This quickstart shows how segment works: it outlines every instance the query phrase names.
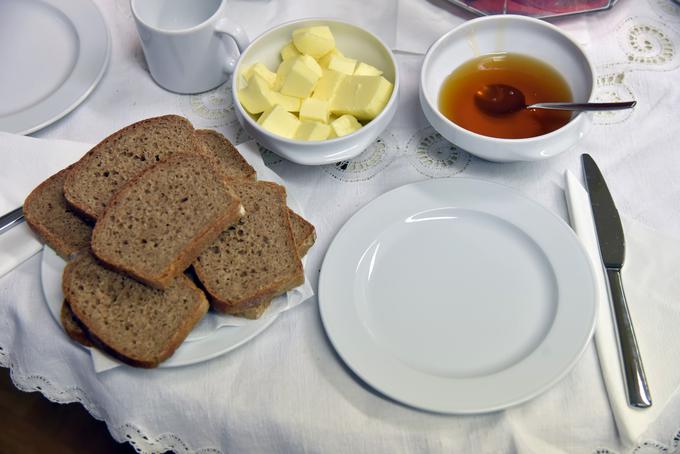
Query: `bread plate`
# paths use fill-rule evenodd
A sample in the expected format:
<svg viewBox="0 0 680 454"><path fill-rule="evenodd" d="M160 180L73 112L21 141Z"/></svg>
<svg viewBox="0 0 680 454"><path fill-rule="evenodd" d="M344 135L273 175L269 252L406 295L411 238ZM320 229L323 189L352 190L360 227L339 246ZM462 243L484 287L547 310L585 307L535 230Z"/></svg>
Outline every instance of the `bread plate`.
<svg viewBox="0 0 680 454"><path fill-rule="evenodd" d="M160 364L160 368L178 367L198 363L212 359L237 348L261 333L275 321L280 313L288 308L288 293L274 299L265 313L258 320L249 320L220 314L210 311L195 327L183 343L170 358ZM41 281L46 303L50 312L61 328L60 312L63 300L62 283L62 274L66 263L50 246L45 246L42 253L41 272ZM284 185L280 177L256 159L249 159L256 151L250 150L256 145L252 143L239 145L238 149L256 170L259 180L265 180ZM297 200L288 193L287 200L288 206L294 211L302 215L302 209ZM301 263L307 264L304 257ZM97 350L95 354L104 355Z"/></svg>

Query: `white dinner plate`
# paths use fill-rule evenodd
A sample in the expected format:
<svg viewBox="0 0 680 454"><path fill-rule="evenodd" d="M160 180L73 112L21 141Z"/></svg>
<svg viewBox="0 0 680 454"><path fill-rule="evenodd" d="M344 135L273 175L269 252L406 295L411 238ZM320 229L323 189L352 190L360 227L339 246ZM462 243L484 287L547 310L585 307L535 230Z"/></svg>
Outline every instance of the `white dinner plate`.
<svg viewBox="0 0 680 454"><path fill-rule="evenodd" d="M321 317L330 340L343 360L361 379L385 395L410 406L435 412L461 414L494 411L529 400L554 384L570 370L584 350L594 330L595 294L591 265L575 234L558 216L507 187L474 179L455 178L430 180L404 186L380 196L355 214L340 230L328 250L320 273L319 298Z"/></svg>
<svg viewBox="0 0 680 454"><path fill-rule="evenodd" d="M110 39L108 29L101 14L93 2L88 0L1 0L0 8L0 77L0 131L22 134L28 134L44 127L61 118L71 111L89 95L103 75L110 57Z"/></svg>

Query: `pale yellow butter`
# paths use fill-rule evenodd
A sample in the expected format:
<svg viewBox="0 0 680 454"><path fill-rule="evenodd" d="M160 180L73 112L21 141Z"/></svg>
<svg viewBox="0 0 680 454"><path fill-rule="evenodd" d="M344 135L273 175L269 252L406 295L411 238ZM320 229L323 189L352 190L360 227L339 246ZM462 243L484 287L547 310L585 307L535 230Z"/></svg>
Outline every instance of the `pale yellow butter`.
<svg viewBox="0 0 680 454"><path fill-rule="evenodd" d="M275 95L276 93L272 91L268 82L258 74L253 74L250 78L247 86L238 91L238 97L240 102L247 111L252 114L257 114L270 109L276 104Z"/></svg>
<svg viewBox="0 0 680 454"><path fill-rule="evenodd" d="M358 60L338 55L333 55L330 59L328 65L328 70L333 70L349 75L353 75Z"/></svg>
<svg viewBox="0 0 680 454"><path fill-rule="evenodd" d="M325 54L335 48L335 40L328 26L312 26L314 27L301 28L293 31L292 35L294 45L302 54L306 54L316 58L322 57Z"/></svg>
<svg viewBox="0 0 680 454"><path fill-rule="evenodd" d="M307 98L300 104L299 117L301 121L315 121L324 123L328 123L329 115L329 105L328 101L321 99Z"/></svg>
<svg viewBox="0 0 680 454"><path fill-rule="evenodd" d="M280 105L286 110L290 112L299 112L301 105L301 99L296 97L284 95L280 93L276 92L272 92L271 99L275 105Z"/></svg>
<svg viewBox="0 0 680 454"><path fill-rule="evenodd" d="M280 53L282 60L287 60L294 57L301 55L301 54L292 41L287 44L281 49Z"/></svg>
<svg viewBox="0 0 680 454"><path fill-rule="evenodd" d="M315 141L326 140L331 132L331 127L326 124L314 121L306 121L302 120L296 132L295 138L300 140Z"/></svg>
<svg viewBox="0 0 680 454"><path fill-rule="evenodd" d="M318 62L321 67L327 70L331 57L336 56L344 57L344 56L340 50L336 48L334 48L323 56L319 58L318 57Z"/></svg>
<svg viewBox="0 0 680 454"><path fill-rule="evenodd" d="M355 75L381 76L383 72L375 67L371 65L367 64L363 62L359 62L355 69L354 74Z"/></svg>
<svg viewBox="0 0 680 454"><path fill-rule="evenodd" d="M287 111L281 105L275 105L272 109L263 113L258 120L258 124L267 130L273 133L290 139L294 138L300 123L299 119L293 114Z"/></svg>
<svg viewBox="0 0 680 454"><path fill-rule="evenodd" d="M341 115L346 114L352 115L358 119L364 121L371 120L381 112L387 103L392 93L394 85L381 76L357 76L351 75L342 79L336 92L331 100L330 109L332 113Z"/></svg>
<svg viewBox="0 0 680 454"><path fill-rule="evenodd" d="M317 83L311 98L322 99L328 101L332 99L345 75L336 71L330 70L324 70L323 75Z"/></svg>
<svg viewBox="0 0 680 454"><path fill-rule="evenodd" d="M281 63L277 72L277 76L275 88L280 85L280 92L285 95L306 98L310 96L323 71L315 60L306 54L301 56L292 58Z"/></svg>
<svg viewBox="0 0 680 454"><path fill-rule="evenodd" d="M268 82L271 88L273 86L276 79L276 74L267 68L264 64L260 63L256 63L246 68L243 72L243 75L247 81L254 75L252 74L257 74Z"/></svg>
<svg viewBox="0 0 680 454"><path fill-rule="evenodd" d="M354 116L347 114L341 116L335 120L330 125L334 132L337 137L341 137L349 134L361 128L362 126L359 122Z"/></svg>

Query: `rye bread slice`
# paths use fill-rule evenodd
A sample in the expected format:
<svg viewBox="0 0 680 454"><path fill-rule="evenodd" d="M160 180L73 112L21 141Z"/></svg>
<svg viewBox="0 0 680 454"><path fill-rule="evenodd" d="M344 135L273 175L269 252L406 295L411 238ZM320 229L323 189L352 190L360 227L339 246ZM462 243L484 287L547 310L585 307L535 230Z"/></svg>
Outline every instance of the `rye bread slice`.
<svg viewBox="0 0 680 454"><path fill-rule="evenodd" d="M256 172L252 166L246 161L233 144L220 133L216 131L207 129L198 129L196 134L206 147L207 151L215 155L219 161L227 177L235 179L256 179Z"/></svg>
<svg viewBox="0 0 680 454"><path fill-rule="evenodd" d="M230 225L237 221L244 212L239 199L220 172L205 158L196 154L175 153L175 155L151 167L126 184L113 198L95 226L92 237L92 249L97 258L114 269L125 273L148 285L162 289L167 287L173 279L185 271L201 252L208 246Z"/></svg>
<svg viewBox="0 0 680 454"><path fill-rule="evenodd" d="M78 251L89 246L92 232L92 227L68 206L63 194L63 186L69 167L50 177L35 188L24 201L23 212L25 219L30 228L47 244L63 258L67 260Z"/></svg>
<svg viewBox="0 0 680 454"><path fill-rule="evenodd" d="M145 169L179 152L207 153L188 119L174 115L166 115L147 119L128 126L112 134L97 145L78 161L66 177L64 184L64 195L69 204L83 215L91 219L97 219L105 209L109 201L119 188Z"/></svg>
<svg viewBox="0 0 680 454"><path fill-rule="evenodd" d="M290 209L288 210L294 239L298 253L301 258L305 256L308 251L314 243L316 238L314 226L299 215ZM249 319L258 319L266 310L269 306L273 298L243 311L232 314L232 315Z"/></svg>
<svg viewBox="0 0 680 454"><path fill-rule="evenodd" d="M184 274L177 277L166 290L153 289L126 276L101 266L91 254L83 254L67 264L64 271L62 284L65 297L77 319L82 323L95 345L120 360L134 366L149 368L155 367L173 354L195 325L207 312L209 305L205 296Z"/></svg>
<svg viewBox="0 0 680 454"><path fill-rule="evenodd" d="M239 179L256 179L256 173L253 167L252 168L234 145L220 133L216 131L207 129L201 129L196 131L197 135L203 140L209 151L218 158L223 169L228 178ZM304 256L308 250L314 243L316 237L314 226L299 215L293 211L289 209L289 215L295 241L300 257Z"/></svg>
<svg viewBox="0 0 680 454"><path fill-rule="evenodd" d="M304 257L308 251L313 245L316 238L316 234L314 226L300 215L289 209L288 211L294 239L298 251L299 257Z"/></svg>
<svg viewBox="0 0 680 454"><path fill-rule="evenodd" d="M228 228L194 261L194 268L197 276L210 298L213 307L217 312L230 313L241 312L269 300L276 296L302 284L304 280L302 265L294 241L285 199L285 188L274 183L261 181L253 182L243 180L233 185L243 204L246 214L238 223Z"/></svg>
<svg viewBox="0 0 680 454"><path fill-rule="evenodd" d="M86 347L92 347L93 344L88 335L81 325L73 313L68 302L64 300L60 314L61 323L66 333L70 338Z"/></svg>

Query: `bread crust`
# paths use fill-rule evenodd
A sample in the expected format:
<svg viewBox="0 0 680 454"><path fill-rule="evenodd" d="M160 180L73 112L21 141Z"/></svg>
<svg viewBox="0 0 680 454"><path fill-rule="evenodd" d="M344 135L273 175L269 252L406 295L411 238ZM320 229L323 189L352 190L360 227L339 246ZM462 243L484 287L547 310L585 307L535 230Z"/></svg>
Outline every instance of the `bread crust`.
<svg viewBox="0 0 680 454"><path fill-rule="evenodd" d="M229 155L230 158L238 162L239 167L244 170L244 174L239 177L243 179L254 180L256 179L256 171L245 159L230 141L224 137L221 133L211 129L197 129L196 133L199 138L204 144L208 153L214 154L211 148L207 144L205 137L210 136L214 137L222 143L224 147L224 153ZM226 171L230 170L228 166L215 154L222 168Z"/></svg>
<svg viewBox="0 0 680 454"><path fill-rule="evenodd" d="M32 209L34 205L43 192L54 180L62 178L68 173L73 165L62 170L51 176L37 186L27 197L24 202L23 209L23 214L26 222L30 228L62 258L69 260L73 254L77 253L83 246L69 243L63 237L49 229Z"/></svg>
<svg viewBox="0 0 680 454"><path fill-rule="evenodd" d="M64 298L60 314L61 322L65 332L71 339L86 347L92 347L93 344L88 335L86 329L73 313L67 300Z"/></svg>
<svg viewBox="0 0 680 454"><path fill-rule="evenodd" d="M132 269L127 267L119 261L117 257L107 254L107 251L101 248L98 241L99 232L108 227L108 212L112 213L141 179L161 165L172 165L176 160L185 159L204 159L210 163L210 160L190 154L178 153L171 158L148 168L127 182L113 197L109 202L107 208L95 226L92 235L92 249L95 256L109 268L128 275L145 284L158 289L165 289L172 281L176 277L186 270L201 252L207 247L230 225L238 221L242 214L243 208L238 197L231 188L229 181L220 173L213 169L213 176L220 179L231 196L231 201L223 215L213 220L212 224L207 224L194 236L193 240L186 244L176 259L164 269L155 274L150 274L140 269Z"/></svg>
<svg viewBox="0 0 680 454"><path fill-rule="evenodd" d="M114 132L96 145L85 154L79 161L75 163L67 174L64 184L64 195L66 200L70 207L84 217L90 220L95 220L99 217L100 211L98 208L90 206L74 186L76 182L80 177L81 173L87 171L91 160L94 156L119 137L123 136L136 129L164 121L176 121L190 127L193 131L193 126L189 120L184 117L173 114L149 118L136 122ZM200 142L194 131L195 143L194 150L203 149Z"/></svg>

